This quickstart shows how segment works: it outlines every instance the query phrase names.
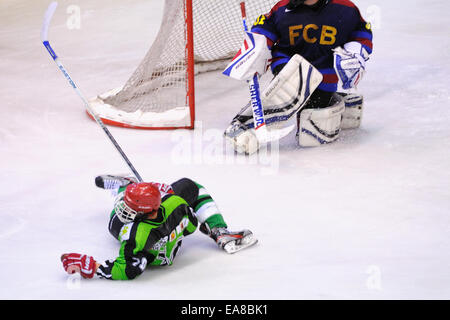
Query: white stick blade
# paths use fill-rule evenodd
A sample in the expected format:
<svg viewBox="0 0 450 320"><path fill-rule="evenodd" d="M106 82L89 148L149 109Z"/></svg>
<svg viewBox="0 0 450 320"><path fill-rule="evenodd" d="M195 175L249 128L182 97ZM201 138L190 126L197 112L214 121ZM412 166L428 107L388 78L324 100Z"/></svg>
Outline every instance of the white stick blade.
<svg viewBox="0 0 450 320"><path fill-rule="evenodd" d="M48 41L48 31L51 20L56 10L58 3L56 2L52 2L47 9L45 15L41 31L41 38L42 42Z"/></svg>
<svg viewBox="0 0 450 320"><path fill-rule="evenodd" d="M266 128L266 126L260 128L254 131L259 142L262 143L266 143L279 140L284 137L286 136L294 129L295 125L290 125L284 128L273 128L275 129Z"/></svg>

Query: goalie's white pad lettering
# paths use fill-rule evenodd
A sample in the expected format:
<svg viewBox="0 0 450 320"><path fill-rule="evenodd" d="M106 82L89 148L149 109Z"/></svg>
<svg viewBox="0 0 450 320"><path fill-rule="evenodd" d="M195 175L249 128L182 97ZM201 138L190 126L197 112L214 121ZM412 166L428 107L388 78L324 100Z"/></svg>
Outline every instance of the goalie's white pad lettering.
<svg viewBox="0 0 450 320"><path fill-rule="evenodd" d="M267 70L268 62L271 58L271 53L267 45L267 40L265 36L250 32L246 32L244 42L241 48L231 62L222 73L237 80L249 80L257 73L260 75L264 74Z"/></svg>
<svg viewBox="0 0 450 320"><path fill-rule="evenodd" d="M339 96L335 96L336 101L332 106L320 109L303 109L300 114L298 133L297 134L299 145L303 147L313 147L333 142L339 137L341 126L341 121L345 106L343 99Z"/></svg>

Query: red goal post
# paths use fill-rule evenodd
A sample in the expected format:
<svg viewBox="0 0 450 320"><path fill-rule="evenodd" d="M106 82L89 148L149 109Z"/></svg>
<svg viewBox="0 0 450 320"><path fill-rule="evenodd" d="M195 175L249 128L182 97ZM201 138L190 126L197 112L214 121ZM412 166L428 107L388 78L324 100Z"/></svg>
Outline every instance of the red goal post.
<svg viewBox="0 0 450 320"><path fill-rule="evenodd" d="M166 129L193 128L195 119L195 75L204 72L223 69L239 49L243 38L241 15L239 3L243 0L165 0L163 18L158 35L144 58L124 86L99 95L89 101L91 108L106 124L129 128L148 129ZM267 13L277 0L246 0L248 22L253 22L260 14Z"/></svg>

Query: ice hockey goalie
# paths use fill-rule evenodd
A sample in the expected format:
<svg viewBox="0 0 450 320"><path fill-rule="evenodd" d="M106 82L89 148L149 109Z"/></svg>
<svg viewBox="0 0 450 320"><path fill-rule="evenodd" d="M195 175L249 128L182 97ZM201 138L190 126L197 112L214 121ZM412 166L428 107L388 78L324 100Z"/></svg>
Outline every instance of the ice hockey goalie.
<svg viewBox="0 0 450 320"><path fill-rule="evenodd" d="M260 95L268 130L275 130L286 125L289 120L296 119L297 132L296 137L300 146L307 147L323 145L337 140L342 129L358 128L361 122L363 107L363 97L355 91L366 70L366 63L373 48L371 26L362 17L356 5L348 0L284 0L278 2L269 12L261 15L253 24L251 32L255 40L250 46L254 53L248 58L249 42L247 37L241 49L224 72L225 75L241 80L245 80L257 73L261 75L267 71L269 65L274 78ZM250 154L257 151L260 144L255 134L252 111L248 103L233 119L225 132L226 139L232 143L236 151Z"/></svg>

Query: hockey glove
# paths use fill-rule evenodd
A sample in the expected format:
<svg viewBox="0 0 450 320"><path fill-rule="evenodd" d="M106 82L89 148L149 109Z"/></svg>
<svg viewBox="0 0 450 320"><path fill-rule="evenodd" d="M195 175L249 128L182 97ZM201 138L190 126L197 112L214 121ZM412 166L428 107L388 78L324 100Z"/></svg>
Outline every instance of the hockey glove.
<svg viewBox="0 0 450 320"><path fill-rule="evenodd" d="M71 273L75 270L79 272L83 278L93 278L96 272L97 264L93 257L81 254L74 253L62 254L61 259L64 268L66 272Z"/></svg>
<svg viewBox="0 0 450 320"><path fill-rule="evenodd" d="M362 78L365 72L365 66L368 59L368 55L367 51L363 48L361 44L357 42L350 42L346 44L345 43L344 48L339 47L334 50L334 67L341 82L342 89L347 90L352 88L356 88L359 82Z"/></svg>

